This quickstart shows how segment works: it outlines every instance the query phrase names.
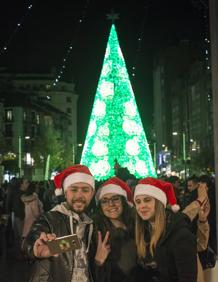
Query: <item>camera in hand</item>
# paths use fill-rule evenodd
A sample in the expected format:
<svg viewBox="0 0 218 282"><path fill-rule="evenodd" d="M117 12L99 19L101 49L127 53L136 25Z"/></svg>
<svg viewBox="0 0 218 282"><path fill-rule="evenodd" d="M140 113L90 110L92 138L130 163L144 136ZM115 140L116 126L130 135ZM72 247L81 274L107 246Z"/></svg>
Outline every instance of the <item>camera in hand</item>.
<svg viewBox="0 0 218 282"><path fill-rule="evenodd" d="M81 242L77 235L75 234L71 234L73 235L62 236L64 237L59 237L54 240L48 241L47 242L48 247L52 255L53 254L57 254L66 252L74 250L81 248Z"/></svg>

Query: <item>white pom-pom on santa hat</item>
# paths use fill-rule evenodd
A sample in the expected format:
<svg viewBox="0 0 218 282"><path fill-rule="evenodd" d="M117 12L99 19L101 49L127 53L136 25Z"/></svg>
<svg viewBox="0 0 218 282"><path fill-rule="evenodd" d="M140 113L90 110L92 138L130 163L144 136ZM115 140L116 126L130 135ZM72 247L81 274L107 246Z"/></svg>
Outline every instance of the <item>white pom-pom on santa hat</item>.
<svg viewBox="0 0 218 282"><path fill-rule="evenodd" d="M178 204L177 206L177 201L175 196L174 189L171 183L160 180L155 178L150 177L146 177L148 178L141 179L138 183L135 188L134 197L134 202L135 200L137 195L147 195L152 197L158 200L163 203L163 204L166 208L167 203L170 205L173 212L178 212L180 208Z"/></svg>
<svg viewBox="0 0 218 282"><path fill-rule="evenodd" d="M176 204L177 205L172 205L171 207L172 211L176 213L177 212L180 210L180 206Z"/></svg>
<svg viewBox="0 0 218 282"><path fill-rule="evenodd" d="M63 190L65 191L70 185L81 182L84 183L89 184L94 190L95 186L95 180L87 166L82 165L78 164L69 167L64 170L58 174L54 177L54 183L56 188L55 191L55 196L59 196L63 194Z"/></svg>

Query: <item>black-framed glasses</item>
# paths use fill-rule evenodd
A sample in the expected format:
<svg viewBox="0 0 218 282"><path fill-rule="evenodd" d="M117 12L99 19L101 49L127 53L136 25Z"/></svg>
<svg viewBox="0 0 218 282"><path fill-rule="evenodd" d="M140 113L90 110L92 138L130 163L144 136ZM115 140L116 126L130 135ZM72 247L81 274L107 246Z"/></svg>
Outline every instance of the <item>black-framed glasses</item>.
<svg viewBox="0 0 218 282"><path fill-rule="evenodd" d="M121 196L119 195L115 195L110 198L104 198L100 200L100 204L103 206L109 206L109 204L117 204L121 202Z"/></svg>

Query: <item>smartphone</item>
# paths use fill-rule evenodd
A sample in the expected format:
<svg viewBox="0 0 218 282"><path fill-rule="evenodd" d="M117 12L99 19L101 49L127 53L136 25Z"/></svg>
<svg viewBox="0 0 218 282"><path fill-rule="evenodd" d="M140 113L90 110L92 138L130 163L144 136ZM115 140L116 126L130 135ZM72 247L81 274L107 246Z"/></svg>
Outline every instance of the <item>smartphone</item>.
<svg viewBox="0 0 218 282"><path fill-rule="evenodd" d="M75 234L71 234L73 235L62 236L64 237L59 237L54 240L48 241L47 242L48 247L52 255L70 251L81 248L81 242L77 235Z"/></svg>

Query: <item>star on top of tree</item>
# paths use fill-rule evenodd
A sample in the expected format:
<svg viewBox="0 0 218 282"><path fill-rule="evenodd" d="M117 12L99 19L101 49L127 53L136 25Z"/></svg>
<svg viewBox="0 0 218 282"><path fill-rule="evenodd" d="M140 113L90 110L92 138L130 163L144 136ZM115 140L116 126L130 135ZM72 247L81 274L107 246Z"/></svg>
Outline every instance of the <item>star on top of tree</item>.
<svg viewBox="0 0 218 282"><path fill-rule="evenodd" d="M106 15L108 20L111 20L113 24L115 21L116 20L120 19L119 18L119 13L115 13L114 10L113 8L110 13Z"/></svg>

